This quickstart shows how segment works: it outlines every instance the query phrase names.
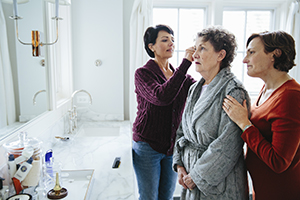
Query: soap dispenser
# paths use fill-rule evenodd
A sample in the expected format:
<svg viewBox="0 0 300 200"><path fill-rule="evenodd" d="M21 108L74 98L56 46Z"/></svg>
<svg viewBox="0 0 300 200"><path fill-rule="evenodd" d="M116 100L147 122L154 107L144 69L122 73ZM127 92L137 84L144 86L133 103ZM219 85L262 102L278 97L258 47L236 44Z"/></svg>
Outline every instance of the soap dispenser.
<svg viewBox="0 0 300 200"><path fill-rule="evenodd" d="M9 188L8 186L3 186L3 181L6 180L0 177L0 200L6 200L8 198Z"/></svg>

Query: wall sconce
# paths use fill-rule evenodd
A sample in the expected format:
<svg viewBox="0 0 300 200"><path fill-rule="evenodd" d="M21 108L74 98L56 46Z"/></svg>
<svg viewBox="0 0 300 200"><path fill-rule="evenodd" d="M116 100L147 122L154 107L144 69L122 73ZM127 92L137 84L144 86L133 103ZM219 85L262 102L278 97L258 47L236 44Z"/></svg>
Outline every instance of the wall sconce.
<svg viewBox="0 0 300 200"><path fill-rule="evenodd" d="M18 11L17 4L26 3L30 0L3 0L3 2L12 3L13 3L13 16L10 16L11 19L15 20L16 30L16 36L19 42L24 45L31 45L32 47L32 54L34 57L38 57L40 54L40 46L48 45L52 45L56 43L58 40L58 20L62 20L63 19L58 16L59 14L59 4L64 5L69 5L71 4L71 0L45 0L52 3L55 3L55 17L51 18L56 21L56 37L55 41L49 43L45 43L40 41L40 32L36 30L33 30L31 34L31 43L28 43L22 42L20 38L19 37L18 24L18 20L23 18L19 16L18 15Z"/></svg>

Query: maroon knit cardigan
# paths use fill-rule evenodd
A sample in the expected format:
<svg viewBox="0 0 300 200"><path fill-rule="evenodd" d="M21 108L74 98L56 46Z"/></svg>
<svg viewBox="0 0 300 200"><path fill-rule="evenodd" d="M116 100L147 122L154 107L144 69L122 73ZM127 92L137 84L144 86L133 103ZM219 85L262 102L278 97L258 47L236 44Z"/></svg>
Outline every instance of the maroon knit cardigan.
<svg viewBox="0 0 300 200"><path fill-rule="evenodd" d="M190 61L186 59L183 59L182 64L175 70L170 64L170 67L174 73L168 81L161 70L154 60L150 60L142 67L137 69L135 73L135 89L137 100L137 116L133 125L133 140L146 142L156 151L168 155L172 155L176 136L176 131L180 123L185 103L189 88L196 81L189 75L187 75L187 71L191 65Z"/></svg>

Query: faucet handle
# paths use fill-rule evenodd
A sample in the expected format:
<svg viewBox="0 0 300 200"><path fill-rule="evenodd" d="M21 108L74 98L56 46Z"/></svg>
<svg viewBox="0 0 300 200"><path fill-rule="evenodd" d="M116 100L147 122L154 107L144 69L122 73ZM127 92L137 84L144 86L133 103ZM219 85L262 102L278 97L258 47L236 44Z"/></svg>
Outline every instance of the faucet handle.
<svg viewBox="0 0 300 200"><path fill-rule="evenodd" d="M76 118L77 116L77 108L75 104L72 109L73 113L73 117Z"/></svg>
<svg viewBox="0 0 300 200"><path fill-rule="evenodd" d="M68 111L70 119L73 117L73 109L69 109Z"/></svg>

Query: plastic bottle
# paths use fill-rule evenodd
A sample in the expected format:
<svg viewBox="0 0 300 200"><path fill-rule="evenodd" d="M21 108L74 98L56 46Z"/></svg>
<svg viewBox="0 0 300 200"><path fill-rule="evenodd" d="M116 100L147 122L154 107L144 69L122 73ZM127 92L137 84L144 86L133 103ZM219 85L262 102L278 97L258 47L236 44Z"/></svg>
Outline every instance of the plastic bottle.
<svg viewBox="0 0 300 200"><path fill-rule="evenodd" d="M16 164L14 159L14 155L12 154L10 154L8 158L8 167L10 178L12 178L16 172Z"/></svg>
<svg viewBox="0 0 300 200"><path fill-rule="evenodd" d="M24 180L26 176L29 172L32 166L33 159L31 156L27 161L23 163L17 171L14 176L14 178L17 178L20 182Z"/></svg>
<svg viewBox="0 0 300 200"><path fill-rule="evenodd" d="M15 159L15 163L18 164L19 164L25 161L26 160L27 160L33 155L34 151L35 150L31 147L28 147L24 148L24 149L21 156L20 156Z"/></svg>

